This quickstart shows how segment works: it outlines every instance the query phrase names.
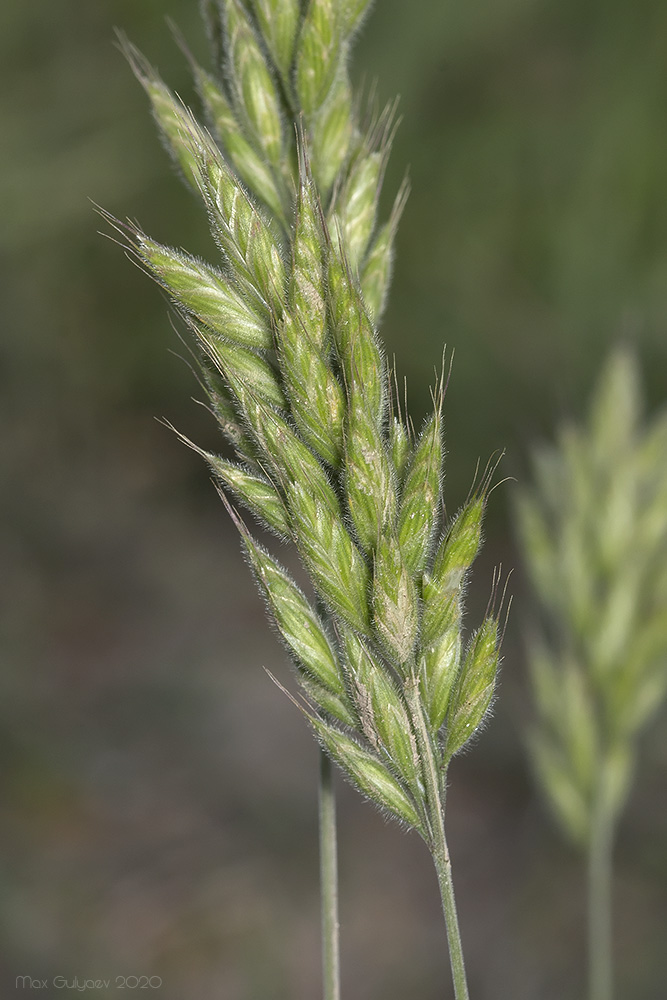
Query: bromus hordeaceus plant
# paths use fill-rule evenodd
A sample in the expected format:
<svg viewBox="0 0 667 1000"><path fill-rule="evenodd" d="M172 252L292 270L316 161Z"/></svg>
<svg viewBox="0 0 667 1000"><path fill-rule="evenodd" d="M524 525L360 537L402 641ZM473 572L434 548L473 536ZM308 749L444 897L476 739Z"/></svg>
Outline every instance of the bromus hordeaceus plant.
<svg viewBox="0 0 667 1000"><path fill-rule="evenodd" d="M533 686L539 717L528 743L537 777L565 832L588 855L589 937L589 1000L612 1000L611 880L614 830L629 791L641 731L667 691L667 418L665 414L645 429L641 427L637 370L631 355L618 350L607 365L595 394L587 427L563 427L558 446L535 455L536 490L520 497L519 524L526 561L543 608L546 631L530 650Z"/></svg>
<svg viewBox="0 0 667 1000"><path fill-rule="evenodd" d="M499 657L499 611L491 610L464 648L462 638L463 589L477 551L491 474L485 476L456 516L441 530L443 457L442 383L435 388L433 412L417 436L392 400L389 375L375 329L387 296L394 234L406 195L401 188L388 221L377 223L378 200L393 127L393 108L364 116L352 99L347 67L350 41L369 5L368 0L207 0L203 6L216 59L211 74L190 58L207 125L203 127L129 42L123 46L151 101L158 127L185 179L203 201L221 258L216 266L153 240L135 226L123 226L141 263L171 295L192 332L210 407L237 459L202 452L222 488L250 511L258 524L295 545L313 584L313 603L228 504L270 614L293 659L304 698L301 707L322 747L320 815L325 998L339 996L334 803L329 758L333 759L362 794L424 838L434 858L444 909L457 1000L468 996L444 824L444 794L449 763L479 727L492 700Z"/></svg>

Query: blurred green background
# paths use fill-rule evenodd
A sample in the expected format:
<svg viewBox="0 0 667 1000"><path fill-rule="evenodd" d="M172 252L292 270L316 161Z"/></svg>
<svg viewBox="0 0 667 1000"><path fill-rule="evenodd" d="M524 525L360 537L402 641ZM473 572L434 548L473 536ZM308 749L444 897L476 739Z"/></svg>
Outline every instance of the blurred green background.
<svg viewBox="0 0 667 1000"><path fill-rule="evenodd" d="M211 254L202 212L174 176L154 134L144 96L113 43L113 27L122 27L186 99L192 96L186 68L163 20L171 14L203 59L205 45L195 0L5 0L0 6L0 367L1 639L0 972L3 996L16 996L15 978L158 976L160 1000L305 1000L319 995L319 967L314 744L298 716L260 668L265 664L289 684L289 665L266 624L234 534L199 461L153 418L165 416L206 447L218 443L214 427L189 397L198 392L162 296L111 242L100 237L91 199L118 216L134 216L156 238ZM527 451L564 414L579 414L607 349L620 338L637 344L651 410L667 399L667 5L661 0L378 0L355 51L356 79L376 80L383 100L400 92L403 117L386 182L387 206L409 164L413 191L400 229L394 289L383 331L388 350L409 380L412 412L420 419L444 342L456 351L447 404L447 499L452 510L464 499L478 458L505 447L505 474L524 478ZM535 795L523 756L521 731L529 715L522 642L530 603L519 570L496 715L475 747L452 767L448 820L472 996L480 1000L562 1000L582 996L584 905L581 861L563 845ZM424 846L391 826L340 783L343 986L349 1000L448 997L448 974L436 886ZM667 729L663 715L647 737L633 798L621 825L615 889L618 997L659 1000L667 990ZM516 565L508 483L493 493L486 546L471 594L473 611L486 604L493 564ZM39 995L117 997L118 989L81 991L71 985Z"/></svg>

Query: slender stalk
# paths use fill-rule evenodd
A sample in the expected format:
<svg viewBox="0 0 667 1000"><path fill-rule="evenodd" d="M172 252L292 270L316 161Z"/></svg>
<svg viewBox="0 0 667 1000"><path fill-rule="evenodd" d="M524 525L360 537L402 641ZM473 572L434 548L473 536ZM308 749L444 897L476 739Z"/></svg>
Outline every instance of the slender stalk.
<svg viewBox="0 0 667 1000"><path fill-rule="evenodd" d="M469 996L454 892L451 869L451 864L444 832L444 824L441 823L442 830L439 844L432 845L431 849L436 869L447 930L451 969L454 983L456 1000L468 1000Z"/></svg>
<svg viewBox="0 0 667 1000"><path fill-rule="evenodd" d="M614 823L609 809L600 794L594 813L588 848L588 908L589 1000L612 1000L613 991L612 986L612 866Z"/></svg>
<svg viewBox="0 0 667 1000"><path fill-rule="evenodd" d="M335 796L333 781L333 766L330 759L324 751L320 750L319 809L321 910L322 951L323 963L323 1000L340 1000L339 933L338 904L337 850Z"/></svg>
<svg viewBox="0 0 667 1000"><path fill-rule="evenodd" d="M450 961L456 1000L469 1000L463 953L453 886L451 866L444 826L444 814L439 770L426 724L416 678L406 682L406 697L411 715L424 772L426 798L428 805L429 833L428 845L434 861L439 885L446 928Z"/></svg>

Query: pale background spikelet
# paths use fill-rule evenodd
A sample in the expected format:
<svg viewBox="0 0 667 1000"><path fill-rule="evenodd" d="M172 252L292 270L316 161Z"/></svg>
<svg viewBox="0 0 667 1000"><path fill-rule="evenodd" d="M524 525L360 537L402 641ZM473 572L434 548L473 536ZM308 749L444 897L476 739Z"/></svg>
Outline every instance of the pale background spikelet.
<svg viewBox="0 0 667 1000"><path fill-rule="evenodd" d="M311 737L259 668L264 663L289 682L287 663L267 625L236 539L201 463L152 419L163 414L206 448L218 443L213 424L188 399L197 390L188 369L168 351L184 352L168 325L166 300L102 238L88 196L118 215L133 214L155 238L210 254L203 213L175 177L149 123L144 96L112 42L114 26L123 27L176 89L189 99L188 70L161 18L170 13L203 59L203 41L193 0L9 3L0 4L2 338L1 531L3 796L0 849L3 996L11 996L15 976L159 974L165 1000L214 995L230 1000L299 999L318 994L318 964L314 790L316 756ZM453 4L381 0L354 50L356 77L377 78L382 101L400 91L402 119L385 183L386 211L409 162L413 191L399 229L395 283L382 337L408 379L417 427L429 405L427 388L445 340L457 353L445 409L448 456L446 495L453 510L465 499L477 457L507 447L506 472L524 476L526 446L562 412L579 413L606 348L621 335L639 345L650 409L667 397L667 209L664 197L667 10L659 0L621 3L490 0ZM579 859L564 848L534 794L517 736L525 712L520 635L522 580L515 578L516 599L495 717L474 749L454 765L448 820L472 995L484 1000L574 997L583 966ZM415 836L405 837L341 784L341 858L344 988L351 1000L442 997L441 917L427 852ZM619 996L656 1000L664 995L667 891L667 733L663 715L646 739L639 780L621 827L615 889L628 914L618 937ZM485 554L473 577L471 621L480 619L493 562L514 563L502 487L491 499Z"/></svg>

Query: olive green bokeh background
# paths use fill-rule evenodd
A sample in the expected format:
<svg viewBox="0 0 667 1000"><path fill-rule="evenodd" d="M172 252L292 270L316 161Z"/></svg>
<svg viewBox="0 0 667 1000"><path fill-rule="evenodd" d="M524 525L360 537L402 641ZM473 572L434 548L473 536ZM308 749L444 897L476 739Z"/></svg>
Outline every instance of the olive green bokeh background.
<svg viewBox="0 0 667 1000"><path fill-rule="evenodd" d="M165 416L201 443L216 446L213 424L189 398L198 391L161 293L104 238L89 198L118 216L133 215L156 238L212 254L201 211L173 174L154 134L143 95L113 43L113 27L123 27L185 99L192 96L186 68L163 20L171 14L203 59L205 46L195 0L6 0L0 7L0 313L1 693L0 915L2 996L14 996L15 978L160 976L163 1000L214 996L227 1000L300 1000L319 995L314 744L294 710L260 670L265 664L289 684L289 667L265 621L235 536L200 464L153 417ZM400 92L402 120L386 182L387 207L408 163L413 190L399 233L394 290L382 334L408 380L412 411L420 419L444 341L456 356L447 401L447 499L453 510L464 498L478 458L505 447L505 474L524 477L527 450L562 414L578 414L608 347L620 338L638 345L651 409L667 399L667 7L659 0L410 0L379 0L356 48L354 66L385 100ZM448 819L472 995L479 1000L562 1000L583 995L583 894L579 859L562 843L534 792L522 753L521 731L529 712L521 638L529 615L520 572L495 717L474 749L452 767ZM343 995L351 1000L448 997L448 974L435 881L424 845L390 825L340 783ZM659 1000L667 983L667 732L663 715L645 739L642 768L620 832L615 892L619 997ZM514 564L508 483L492 496L487 545L471 594L472 615L485 606L493 563ZM81 996L72 985L41 996ZM113 985L84 995L119 996Z"/></svg>

